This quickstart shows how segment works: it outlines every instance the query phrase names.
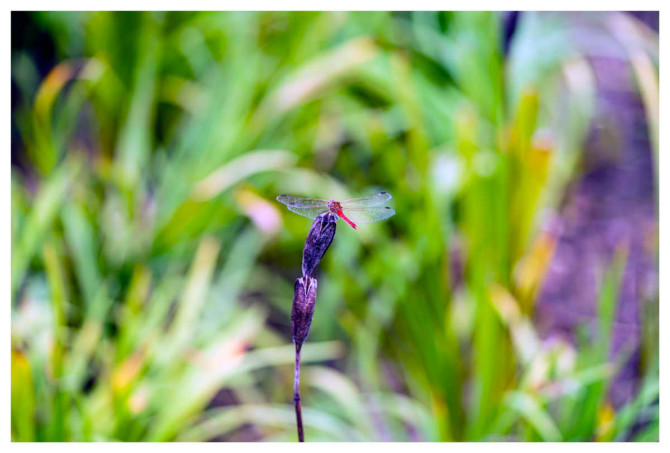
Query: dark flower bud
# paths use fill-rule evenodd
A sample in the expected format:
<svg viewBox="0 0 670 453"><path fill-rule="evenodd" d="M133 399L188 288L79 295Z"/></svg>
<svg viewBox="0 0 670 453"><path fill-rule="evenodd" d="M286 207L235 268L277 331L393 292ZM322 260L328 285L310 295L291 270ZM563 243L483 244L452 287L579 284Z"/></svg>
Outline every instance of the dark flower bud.
<svg viewBox="0 0 670 453"><path fill-rule="evenodd" d="M303 253L302 270L303 276L307 277L311 276L314 271L333 240L336 230L336 226L337 216L329 212L325 212L316 217L307 236Z"/></svg>
<svg viewBox="0 0 670 453"><path fill-rule="evenodd" d="M291 320L293 336L293 340L298 351L306 339L309 332L315 305L317 285L317 279L306 276L297 279L294 288L294 295L292 309Z"/></svg>

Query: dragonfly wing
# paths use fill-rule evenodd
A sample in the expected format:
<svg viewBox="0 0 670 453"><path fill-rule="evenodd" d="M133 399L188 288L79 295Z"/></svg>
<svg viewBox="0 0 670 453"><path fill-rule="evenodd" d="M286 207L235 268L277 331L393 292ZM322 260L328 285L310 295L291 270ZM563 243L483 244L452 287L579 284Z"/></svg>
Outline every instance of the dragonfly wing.
<svg viewBox="0 0 670 453"><path fill-rule="evenodd" d="M367 224L387 219L395 214L395 210L389 207L385 207L350 208L344 209L343 212L348 218L356 224Z"/></svg>
<svg viewBox="0 0 670 453"><path fill-rule="evenodd" d="M328 210L327 208L321 207L301 207L289 204L287 207L291 211L300 215L307 217L311 219L315 219L318 215Z"/></svg>
<svg viewBox="0 0 670 453"><path fill-rule="evenodd" d="M350 199L346 200L341 203L343 207L375 207L379 206L381 207L392 198L391 194L387 192L380 192L375 194L363 197Z"/></svg>
<svg viewBox="0 0 670 453"><path fill-rule="evenodd" d="M323 207L323 209L327 209L328 205L327 201L322 199L308 198L288 195L282 194L277 197L277 201L287 205L287 206L304 207Z"/></svg>

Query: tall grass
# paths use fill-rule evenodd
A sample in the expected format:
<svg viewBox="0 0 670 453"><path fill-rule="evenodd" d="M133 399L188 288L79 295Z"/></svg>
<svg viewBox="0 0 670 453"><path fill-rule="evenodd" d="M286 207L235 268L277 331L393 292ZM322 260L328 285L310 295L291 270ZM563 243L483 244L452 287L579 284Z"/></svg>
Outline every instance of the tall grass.
<svg viewBox="0 0 670 453"><path fill-rule="evenodd" d="M538 14L526 16L509 57L503 56L501 16L494 13L34 13L29 18L53 38L59 63L42 79L32 54L14 50L11 71L22 101L12 112L22 143L20 162L29 171L12 171L12 438L17 441L112 440L295 440L292 398L293 348L290 342L290 298L308 221L276 206L277 193L342 198L385 189L394 195L396 215L387 222L340 233L320 267L319 296L308 344L302 350L304 421L311 440L652 440L658 438L658 383L656 335L643 344L647 365L638 395L625 407L614 409L606 394L622 358L612 361L608 354L619 279L627 257L625 247L603 267L595 341L578 344L541 341L532 324L533 307L557 238L541 229L543 212L557 209L565 188L579 174L576 164L593 109L594 88L585 54L570 46L563 30ZM652 64L651 82L658 84L655 49L634 48Z"/></svg>

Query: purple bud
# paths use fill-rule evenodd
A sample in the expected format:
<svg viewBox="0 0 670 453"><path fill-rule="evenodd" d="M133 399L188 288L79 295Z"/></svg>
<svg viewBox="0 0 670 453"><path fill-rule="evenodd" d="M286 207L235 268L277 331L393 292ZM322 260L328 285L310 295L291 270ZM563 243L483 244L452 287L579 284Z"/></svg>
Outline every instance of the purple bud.
<svg viewBox="0 0 670 453"><path fill-rule="evenodd" d="M293 340L298 351L306 339L309 332L315 306L317 285L317 279L306 276L297 279L294 288L294 295L292 309L291 320L293 335Z"/></svg>
<svg viewBox="0 0 670 453"><path fill-rule="evenodd" d="M327 211L316 217L306 239L303 255L302 270L303 276L307 277L311 276L322 258L332 242L335 235L337 216Z"/></svg>

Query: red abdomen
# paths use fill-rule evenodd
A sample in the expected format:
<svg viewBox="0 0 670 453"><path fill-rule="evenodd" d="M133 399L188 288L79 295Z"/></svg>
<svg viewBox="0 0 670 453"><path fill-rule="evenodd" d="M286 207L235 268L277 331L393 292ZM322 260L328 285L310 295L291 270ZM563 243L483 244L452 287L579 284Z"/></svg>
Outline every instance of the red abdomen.
<svg viewBox="0 0 670 453"><path fill-rule="evenodd" d="M354 223L345 216L341 209L336 211L337 215L347 222L352 228L357 229L357 227L355 223Z"/></svg>

